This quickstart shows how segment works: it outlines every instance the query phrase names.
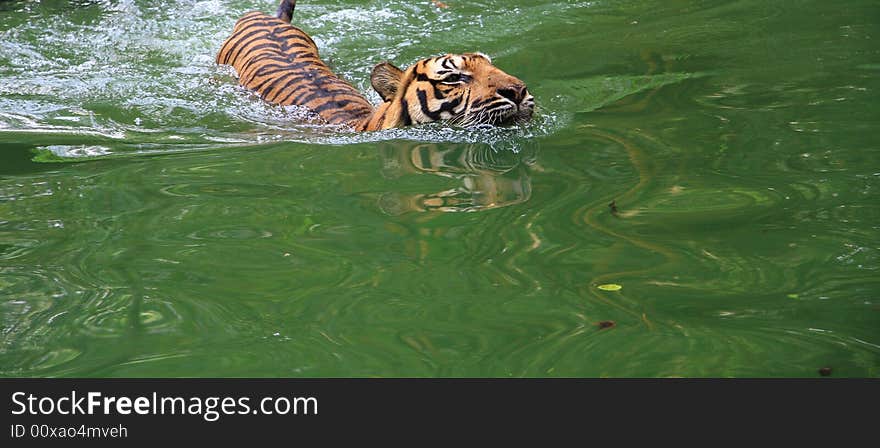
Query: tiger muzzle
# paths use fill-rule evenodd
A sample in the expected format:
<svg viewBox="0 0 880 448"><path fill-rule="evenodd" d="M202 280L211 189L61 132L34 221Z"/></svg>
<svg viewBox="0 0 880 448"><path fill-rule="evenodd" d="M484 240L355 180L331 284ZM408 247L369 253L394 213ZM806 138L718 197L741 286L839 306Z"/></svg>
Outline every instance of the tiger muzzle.
<svg viewBox="0 0 880 448"><path fill-rule="evenodd" d="M502 120L502 124L523 124L529 121L533 115L535 107L534 97L528 91L524 84L518 84L507 88L499 89L497 93L512 102L516 108L511 108L508 114Z"/></svg>

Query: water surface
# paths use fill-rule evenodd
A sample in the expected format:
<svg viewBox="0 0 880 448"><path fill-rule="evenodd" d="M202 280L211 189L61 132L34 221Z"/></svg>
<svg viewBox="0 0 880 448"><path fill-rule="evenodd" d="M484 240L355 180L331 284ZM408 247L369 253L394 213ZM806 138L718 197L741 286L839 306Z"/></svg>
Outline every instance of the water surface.
<svg viewBox="0 0 880 448"><path fill-rule="evenodd" d="M428 1L300 1L294 21L314 36L323 55L337 71L366 92L372 64L389 59L400 66L443 52L483 51L503 69L526 81L541 110L532 124L516 129L462 130L435 126L358 135L299 121L302 111L270 106L237 87L231 69L213 65L214 54L241 13L275 8L270 1L83 1L0 1L0 376L639 376L816 376L820 367L832 367L834 376L880 376L880 157L879 132L880 10L875 2L653 1L448 1L442 10ZM597 288L607 283L623 286L616 292Z"/></svg>

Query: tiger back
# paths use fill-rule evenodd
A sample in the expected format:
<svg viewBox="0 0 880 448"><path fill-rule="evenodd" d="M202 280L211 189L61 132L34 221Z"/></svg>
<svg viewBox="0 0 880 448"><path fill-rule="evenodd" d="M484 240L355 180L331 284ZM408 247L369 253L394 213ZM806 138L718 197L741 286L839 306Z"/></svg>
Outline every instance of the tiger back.
<svg viewBox="0 0 880 448"><path fill-rule="evenodd" d="M217 64L230 65L235 68L241 85L259 94L262 99L274 104L303 106L316 113L327 122L333 124L345 124L353 126L369 117L373 111L372 105L358 90L336 76L320 58L314 41L303 31L280 18L255 11L246 14L235 24L232 34L226 39L216 57ZM294 2L282 2L282 8L289 4L291 14Z"/></svg>

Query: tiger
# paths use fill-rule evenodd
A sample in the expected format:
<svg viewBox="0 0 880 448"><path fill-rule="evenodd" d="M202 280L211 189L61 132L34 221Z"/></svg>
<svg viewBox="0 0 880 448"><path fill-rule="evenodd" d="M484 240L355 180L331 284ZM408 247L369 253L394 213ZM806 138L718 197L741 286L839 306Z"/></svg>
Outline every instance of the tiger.
<svg viewBox="0 0 880 448"><path fill-rule="evenodd" d="M445 120L454 125L466 127L481 125L502 126L527 123L534 115L535 101L524 82L494 66L490 57L480 52L449 54L421 59L403 70L387 61L375 65L371 72L370 83L383 102L374 107L365 96L349 83L337 76L319 56L316 44L306 32L291 24L297 0L282 0L274 16L256 11L246 13L235 24L231 35L225 40L216 56L216 64L233 66L240 85L258 94L270 104L303 106L329 124L348 126L356 131L378 131Z"/></svg>

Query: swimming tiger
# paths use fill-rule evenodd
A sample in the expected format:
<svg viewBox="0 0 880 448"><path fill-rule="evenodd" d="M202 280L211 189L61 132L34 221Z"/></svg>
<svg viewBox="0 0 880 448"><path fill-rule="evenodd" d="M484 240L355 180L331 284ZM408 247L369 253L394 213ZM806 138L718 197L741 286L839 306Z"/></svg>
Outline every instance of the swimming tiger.
<svg viewBox="0 0 880 448"><path fill-rule="evenodd" d="M376 108L354 87L337 76L320 58L314 41L303 31L290 23L297 0L282 0L275 17L259 12L249 12L236 22L231 37L226 39L216 57L216 63L235 67L241 85L257 93L266 101L274 104L303 106L317 114L327 123L347 125L358 131L374 131L444 120L463 126L482 124L501 125L527 122L533 115L535 101L523 82L495 67L489 57L481 53L449 54L420 60L403 70L388 62L377 64L371 72L371 84L383 101Z"/></svg>

